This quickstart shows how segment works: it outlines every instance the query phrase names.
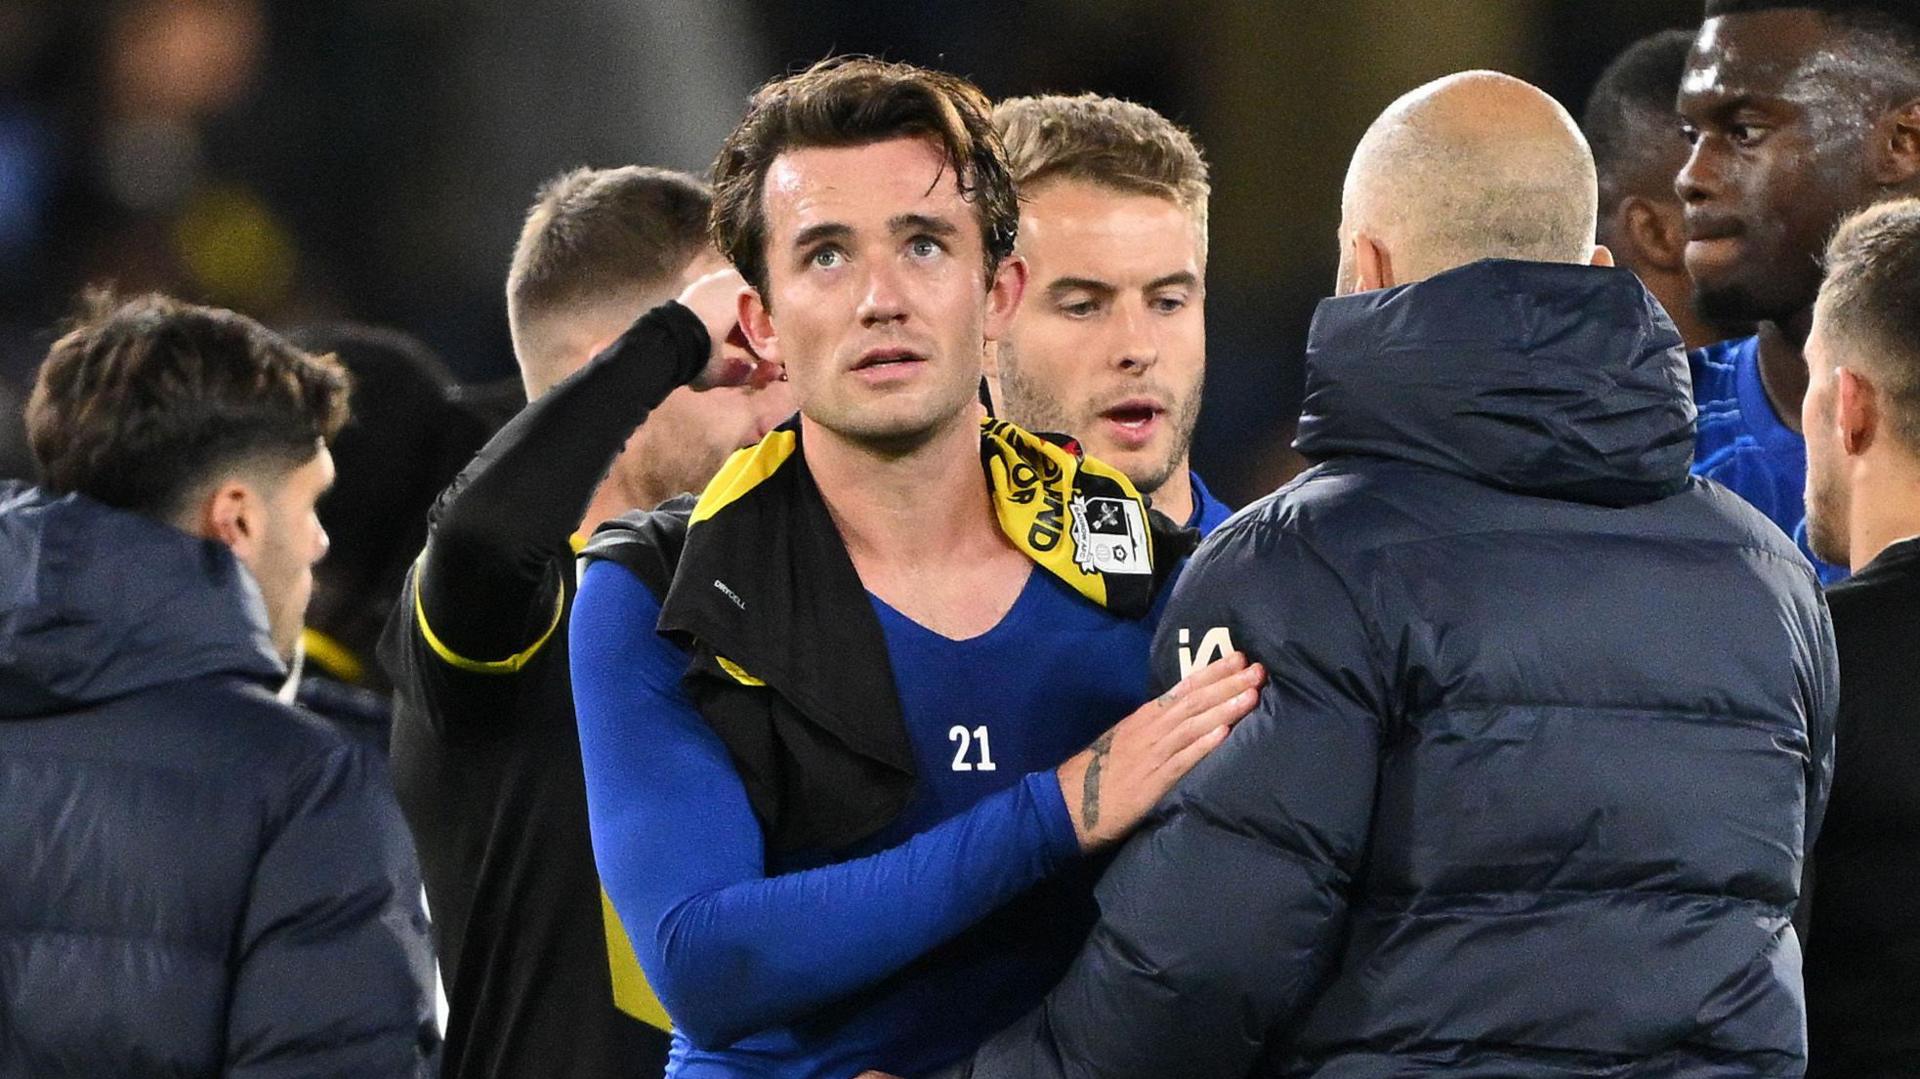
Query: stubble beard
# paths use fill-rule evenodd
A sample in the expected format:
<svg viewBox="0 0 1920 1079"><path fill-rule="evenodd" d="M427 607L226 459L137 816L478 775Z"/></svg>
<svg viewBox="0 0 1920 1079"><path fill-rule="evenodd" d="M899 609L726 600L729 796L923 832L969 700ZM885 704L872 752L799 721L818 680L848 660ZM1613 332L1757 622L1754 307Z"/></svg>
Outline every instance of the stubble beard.
<svg viewBox="0 0 1920 1079"><path fill-rule="evenodd" d="M1849 493L1843 484L1820 469L1812 468L1810 462L1805 500L1806 523L1808 545L1816 556L1833 565L1845 566L1851 562L1850 540L1848 518L1850 508Z"/></svg>
<svg viewBox="0 0 1920 1079"><path fill-rule="evenodd" d="M1075 418L1059 399L1024 377L1014 345L1004 341L999 344L999 380L1007 419L1030 431L1062 434L1084 441L1084 430L1092 430L1101 420L1097 413ZM1153 494L1172 477L1186 456L1197 422L1204 384L1196 384L1188 396L1174 402L1168 417L1169 438L1165 457L1148 470L1128 473L1128 477L1142 494Z"/></svg>

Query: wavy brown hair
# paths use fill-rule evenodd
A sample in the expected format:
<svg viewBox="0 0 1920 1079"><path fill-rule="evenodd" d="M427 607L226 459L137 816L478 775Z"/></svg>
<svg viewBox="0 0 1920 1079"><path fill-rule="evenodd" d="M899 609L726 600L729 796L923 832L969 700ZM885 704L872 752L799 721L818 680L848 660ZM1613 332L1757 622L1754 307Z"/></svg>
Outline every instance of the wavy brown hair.
<svg viewBox="0 0 1920 1079"><path fill-rule="evenodd" d="M767 284L767 240L763 188L768 167L783 153L802 148L857 146L903 137L926 137L941 145L963 199L973 205L982 226L988 279L1012 252L1018 225L1018 203L1004 152L990 120L990 102L978 88L959 76L866 57L840 57L819 62L805 71L770 82L754 93L746 116L725 141L712 169L714 200L711 228L716 245L771 307Z"/></svg>

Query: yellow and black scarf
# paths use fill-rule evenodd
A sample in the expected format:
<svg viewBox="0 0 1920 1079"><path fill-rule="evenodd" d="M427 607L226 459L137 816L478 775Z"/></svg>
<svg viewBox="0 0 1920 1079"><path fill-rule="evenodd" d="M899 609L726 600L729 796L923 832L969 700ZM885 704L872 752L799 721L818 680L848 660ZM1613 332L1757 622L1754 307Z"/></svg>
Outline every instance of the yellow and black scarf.
<svg viewBox="0 0 1920 1079"><path fill-rule="evenodd" d="M581 556L613 560L633 571L663 602L659 626L694 656L685 682L694 704L729 748L773 852L832 851L875 833L908 804L916 784L914 762L880 624L803 457L798 422L791 420L754 447L735 453L698 499L687 497L603 524ZM981 456L998 520L1007 537L1039 566L1121 617L1143 618L1173 568L1195 546L1197 535L1152 512L1122 473L1083 454L1072 440L1031 434L1007 422L988 419L981 426Z"/></svg>

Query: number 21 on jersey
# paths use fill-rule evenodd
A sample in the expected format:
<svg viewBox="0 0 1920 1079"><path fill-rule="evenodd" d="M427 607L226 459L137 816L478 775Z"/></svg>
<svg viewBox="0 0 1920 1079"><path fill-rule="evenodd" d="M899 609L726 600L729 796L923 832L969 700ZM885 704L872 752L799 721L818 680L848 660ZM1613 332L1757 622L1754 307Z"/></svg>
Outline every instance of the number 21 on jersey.
<svg viewBox="0 0 1920 1079"><path fill-rule="evenodd" d="M994 771L996 767L991 757L988 727L982 725L970 729L957 724L948 731L948 740L957 744L951 770L958 772L973 771Z"/></svg>

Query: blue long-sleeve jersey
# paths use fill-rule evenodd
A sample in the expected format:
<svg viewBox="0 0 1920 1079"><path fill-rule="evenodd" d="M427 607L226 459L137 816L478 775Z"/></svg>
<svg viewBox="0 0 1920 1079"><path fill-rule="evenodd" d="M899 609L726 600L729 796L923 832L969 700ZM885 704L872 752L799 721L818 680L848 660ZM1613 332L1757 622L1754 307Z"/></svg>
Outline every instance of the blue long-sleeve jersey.
<svg viewBox="0 0 1920 1079"><path fill-rule="evenodd" d="M883 830L851 848L772 859L725 746L696 711L680 685L689 657L654 631L660 604L630 571L612 562L589 565L573 610L572 668L595 851L600 873L651 984L676 1022L673 1079L726 1075L847 1076L869 1068L914 1075L950 1063L1034 1005L1064 970L1095 916L1090 887L1097 866L1081 858L1053 768L1146 699L1148 647L1159 614L1131 622L1088 603L1051 574L1037 569L1002 622L978 637L958 642L930 632L875 599L920 781L911 804Z"/></svg>
<svg viewBox="0 0 1920 1079"><path fill-rule="evenodd" d="M1806 476L1805 438L1778 417L1762 383L1758 362L1758 338L1752 336L1711 345L1690 354L1690 370L1698 415L1693 473L1720 482L1753 505L1795 540L1825 584L1846 578L1846 568L1828 564L1813 555L1807 541L1804 499Z"/></svg>

